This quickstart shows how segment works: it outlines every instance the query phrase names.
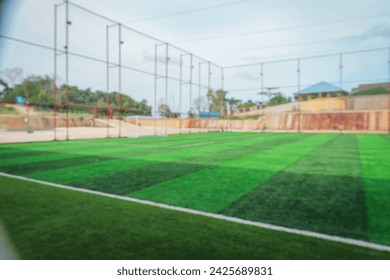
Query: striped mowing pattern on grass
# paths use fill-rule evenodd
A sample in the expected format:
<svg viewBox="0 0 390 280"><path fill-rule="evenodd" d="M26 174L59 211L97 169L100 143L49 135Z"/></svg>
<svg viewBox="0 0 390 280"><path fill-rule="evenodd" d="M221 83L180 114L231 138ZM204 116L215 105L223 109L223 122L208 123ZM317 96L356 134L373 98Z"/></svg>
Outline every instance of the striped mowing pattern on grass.
<svg viewBox="0 0 390 280"><path fill-rule="evenodd" d="M323 145L318 147L276 174L240 199L235 201L228 207L222 210L221 213L246 219L264 222L341 236L348 236L355 239L368 240L368 229L364 193L364 188L360 169L358 143L355 135L339 135Z"/></svg>
<svg viewBox="0 0 390 280"><path fill-rule="evenodd" d="M369 233L369 241L385 244L390 244L390 140L389 136L385 137L377 135L359 135L360 160L365 188L366 205L368 217Z"/></svg>
<svg viewBox="0 0 390 280"><path fill-rule="evenodd" d="M301 141L297 142L292 140L285 142L281 145L272 146L265 150L261 149L258 150L254 149L249 154L226 161L214 166L196 173L192 173L173 180L167 181L137 192L128 195L136 198L147 199L162 203L186 207L211 212L218 212L269 178L277 172L298 159L315 148L333 138L333 135L315 135L309 137L305 136L301 136Z"/></svg>
<svg viewBox="0 0 390 280"><path fill-rule="evenodd" d="M168 162L182 158L199 155L216 150L223 150L234 144L233 142L225 140L225 145L217 144L202 146L198 146L186 149L178 148L176 147L181 145L176 143L169 149L154 149L146 148L145 152L139 153L122 153L117 156L112 154L113 160L105 161L99 161L84 165L81 168L77 165L60 169L50 170L45 170L33 173L28 173L27 176L32 178L49 181L68 184L74 182L94 178L98 176L107 175L123 171L147 166L157 162ZM241 142L242 138L238 137L235 141L240 143L240 145L250 145L253 140L253 137L247 141ZM139 149L143 149L143 147L136 146Z"/></svg>
<svg viewBox="0 0 390 280"><path fill-rule="evenodd" d="M159 159L154 161L150 161L148 165L111 174L102 176L98 176L91 179L72 183L72 185L101 191L110 193L125 194L156 185L156 184L182 177L189 174L193 174L202 170L205 170L226 161L231 160L250 154L255 150L259 152L284 143L296 141L302 139L293 135L289 137L279 135L275 135L259 141L258 138L247 139L246 141L225 142L217 145L195 149L195 147L179 152L180 157L172 153L169 158ZM133 178L125 182L122 178Z"/></svg>
<svg viewBox="0 0 390 280"><path fill-rule="evenodd" d="M389 175L390 141L388 136L368 135L304 134L211 133L207 134L177 135L165 137L150 137L135 139L113 139L0 145L0 171L67 185L137 198L204 211L224 214L251 220L369 241L390 245L389 198Z"/></svg>

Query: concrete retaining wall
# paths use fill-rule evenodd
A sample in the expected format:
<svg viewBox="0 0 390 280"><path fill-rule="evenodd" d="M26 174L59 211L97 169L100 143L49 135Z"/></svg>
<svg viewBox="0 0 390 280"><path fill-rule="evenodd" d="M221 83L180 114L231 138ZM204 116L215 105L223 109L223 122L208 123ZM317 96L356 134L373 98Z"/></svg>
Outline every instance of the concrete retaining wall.
<svg viewBox="0 0 390 280"><path fill-rule="evenodd" d="M52 117L30 116L27 122L24 117L16 116L0 116L0 129L12 130L25 129L27 128L40 129L54 128L54 122ZM99 126L99 124L94 122L93 119L77 118L69 118L69 127ZM66 127L66 118L57 118L56 125L58 127Z"/></svg>
<svg viewBox="0 0 390 280"><path fill-rule="evenodd" d="M387 94L381 94L383 95L362 96L358 96L351 98L346 98L346 110L389 110L390 108L390 96Z"/></svg>
<svg viewBox="0 0 390 280"><path fill-rule="evenodd" d="M337 130L384 132L389 130L390 126L390 111L360 111L328 112L316 113L304 112L300 114L296 112L288 112L277 114L269 114L256 120L232 120L210 119L170 119L166 120L162 119L156 119L138 120L137 126L156 127L183 128L199 128L215 130L261 130L264 126L267 130L276 131L280 130L287 131L296 131L300 127L301 130L311 130L315 131L322 130L339 131ZM45 129L53 128L53 119L36 116L31 117L27 125L22 117L10 116L0 116L0 129L13 130L30 128L37 129ZM69 120L69 127L79 127L106 126L90 119L78 119L73 118ZM57 127L65 127L66 123L64 118L57 118Z"/></svg>
<svg viewBox="0 0 390 280"><path fill-rule="evenodd" d="M299 115L297 112L290 112L278 114L270 114L255 120L245 120L195 119L190 119L181 120L177 119L161 120L139 120L137 125L144 126L152 126L165 127L165 125L170 128L205 128L222 130L261 130L263 126L268 130L276 131L280 130L287 131L297 131L300 125L300 130L311 130L316 131L320 130L333 131L346 130L359 132L360 131L384 132L389 130L390 120L390 111L367 111L365 112L335 112L313 113L303 113Z"/></svg>
<svg viewBox="0 0 390 280"><path fill-rule="evenodd" d="M299 107L302 112L323 112L346 111L354 111L373 110L377 111L384 110L390 110L390 94L380 94L382 95L364 96L352 96L337 98L320 98L307 101L297 102L293 102L276 106L269 107L262 109L253 110L241 113L237 112L232 115L237 116L253 116L265 114L265 115L269 114L291 112L297 112Z"/></svg>

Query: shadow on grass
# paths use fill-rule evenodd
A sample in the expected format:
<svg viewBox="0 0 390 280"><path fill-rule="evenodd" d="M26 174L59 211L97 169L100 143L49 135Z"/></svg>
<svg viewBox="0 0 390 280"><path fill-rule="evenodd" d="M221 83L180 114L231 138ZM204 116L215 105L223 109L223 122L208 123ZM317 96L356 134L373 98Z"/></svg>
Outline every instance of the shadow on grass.
<svg viewBox="0 0 390 280"><path fill-rule="evenodd" d="M127 195L131 193L160 183L171 180L193 173L218 165L224 162L246 156L254 153L258 153L272 148L304 139L311 136L306 135L302 137L287 137L282 139L278 139L268 142L256 142L248 146L237 147L233 147L227 150L215 152L210 152L194 157L185 158L161 163L151 162L147 165L142 167L123 171L101 176L97 176L87 180L83 180L71 183L72 186L96 190L103 192L123 195Z"/></svg>
<svg viewBox="0 0 390 280"><path fill-rule="evenodd" d="M236 217L294 228L363 240L369 240L368 226L364 195L361 178L346 176L335 176L312 174L299 174L282 171L262 185L232 204L220 213Z"/></svg>

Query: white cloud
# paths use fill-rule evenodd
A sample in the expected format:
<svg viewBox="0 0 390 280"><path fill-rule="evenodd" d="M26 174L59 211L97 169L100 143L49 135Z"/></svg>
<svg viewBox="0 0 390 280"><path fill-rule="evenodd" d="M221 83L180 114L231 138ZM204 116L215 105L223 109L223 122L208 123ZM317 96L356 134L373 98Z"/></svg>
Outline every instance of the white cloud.
<svg viewBox="0 0 390 280"><path fill-rule="evenodd" d="M359 35L350 37L349 40L350 40L354 43L372 39L381 39L388 40L390 43L390 24L385 23L381 23L372 27Z"/></svg>

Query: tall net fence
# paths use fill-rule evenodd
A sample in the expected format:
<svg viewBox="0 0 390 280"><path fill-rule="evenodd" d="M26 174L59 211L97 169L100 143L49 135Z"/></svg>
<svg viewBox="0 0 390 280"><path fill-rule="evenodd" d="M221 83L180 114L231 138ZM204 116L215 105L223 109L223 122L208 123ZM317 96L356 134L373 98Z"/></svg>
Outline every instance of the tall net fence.
<svg viewBox="0 0 390 280"><path fill-rule="evenodd" d="M259 100L258 105L242 109L233 109L227 114L245 119L252 118L256 120L247 124L247 129L255 129L279 131L338 131L361 132L390 132L390 48L385 48L373 49L275 61L226 67L225 72L229 73L227 77L227 90L251 98ZM235 89L238 79L246 80L249 87L242 89ZM284 101L281 96L289 96Z"/></svg>
<svg viewBox="0 0 390 280"><path fill-rule="evenodd" d="M0 40L6 41L8 52L4 65L12 66L16 69L2 69L2 81L8 81L0 89L3 93L0 102L0 126L2 142L50 140L66 140L92 138L156 136L183 133L199 133L217 131L319 131L390 132L390 48L371 49L356 51L223 67L162 40L141 32L74 3L66 1L53 7L52 14L43 25L52 26L44 36L22 38L0 33ZM251 99L254 105L243 108L238 101ZM27 77L22 81L15 72L17 68L23 69ZM278 101L278 97L286 98Z"/></svg>

